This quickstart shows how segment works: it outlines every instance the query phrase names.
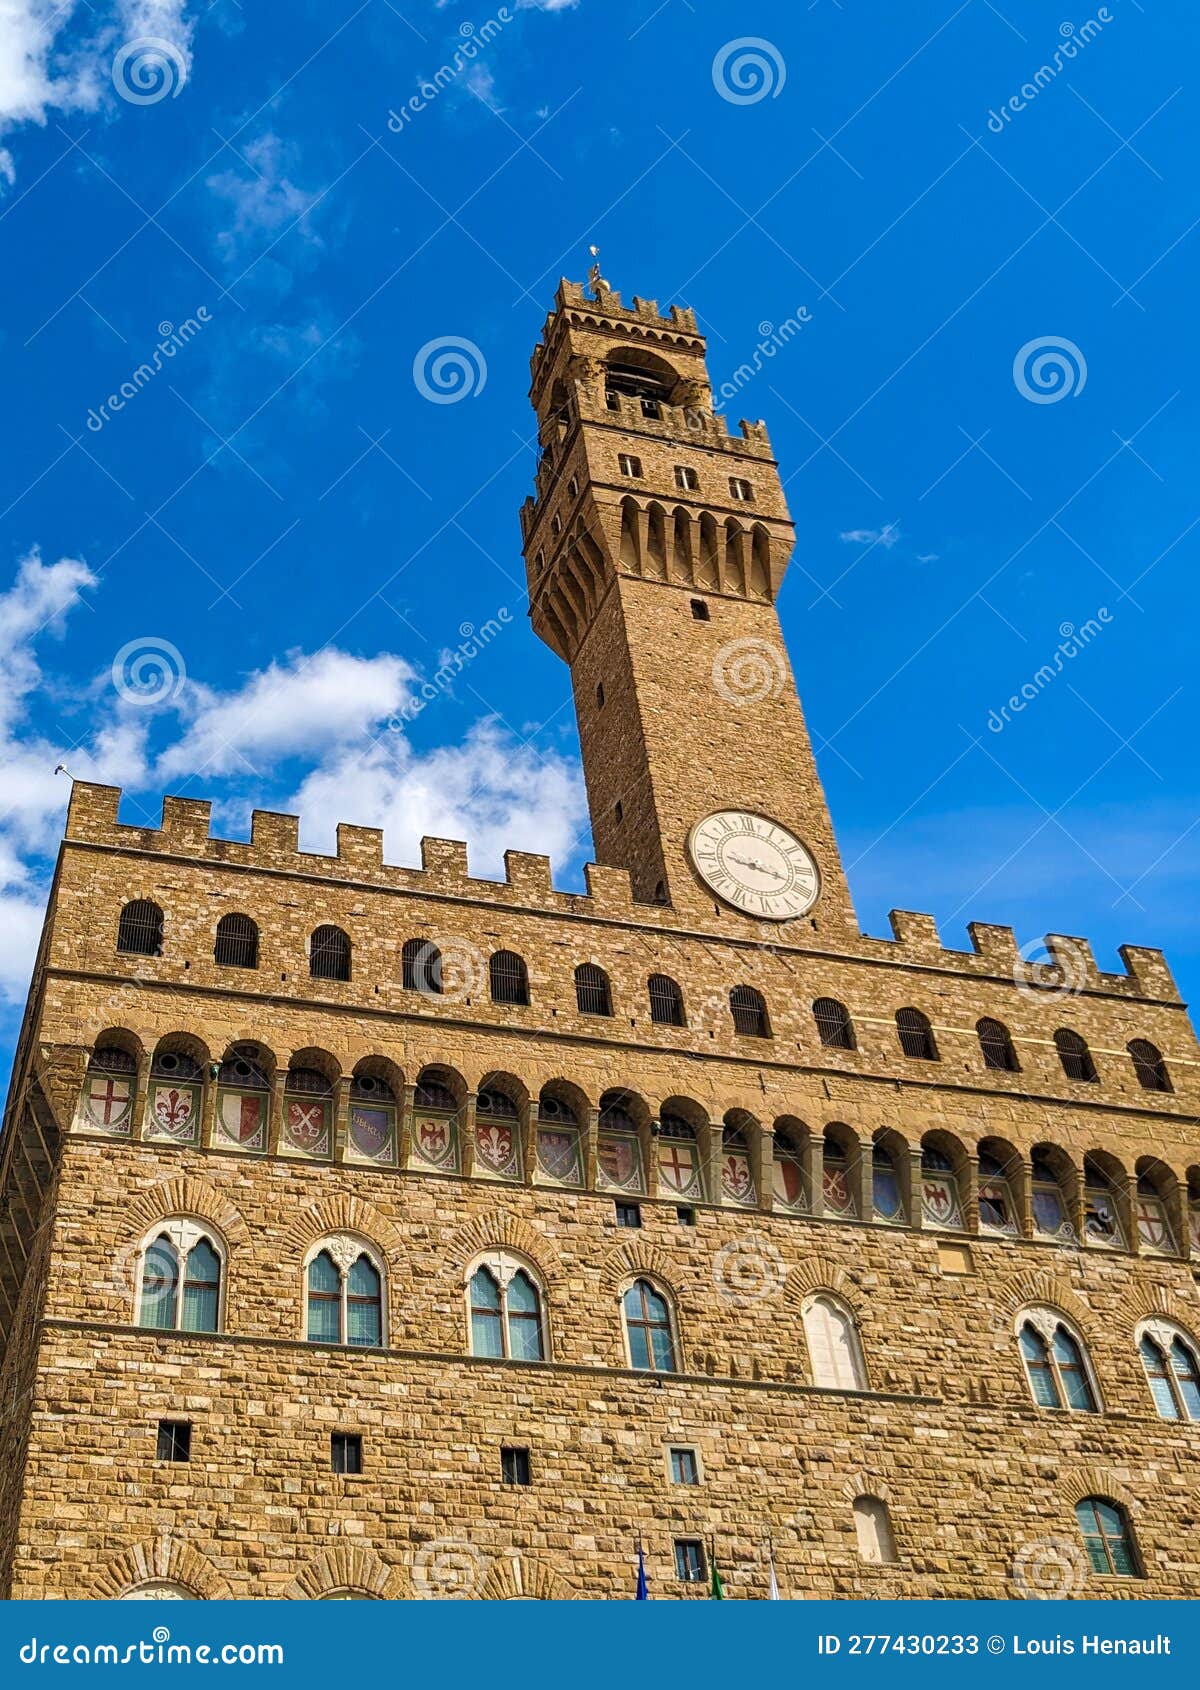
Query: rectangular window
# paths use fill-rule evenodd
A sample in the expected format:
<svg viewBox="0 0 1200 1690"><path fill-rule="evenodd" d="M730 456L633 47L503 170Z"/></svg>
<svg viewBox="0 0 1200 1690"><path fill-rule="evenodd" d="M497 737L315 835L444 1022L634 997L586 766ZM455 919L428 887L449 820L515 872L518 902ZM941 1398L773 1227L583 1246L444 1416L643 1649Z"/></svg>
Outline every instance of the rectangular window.
<svg viewBox="0 0 1200 1690"><path fill-rule="evenodd" d="M675 1539L674 1544L676 1575L678 1580L694 1584L705 1582L705 1567L703 1545L698 1539Z"/></svg>
<svg viewBox="0 0 1200 1690"><path fill-rule="evenodd" d="M678 1224L682 1226L693 1226L696 1224L695 1217L695 1211L690 1207L678 1207L676 1211Z"/></svg>
<svg viewBox="0 0 1200 1690"><path fill-rule="evenodd" d="M503 1484L517 1486L528 1486L532 1483L530 1456L529 1448L515 1447L501 1447L501 1475Z"/></svg>
<svg viewBox="0 0 1200 1690"><path fill-rule="evenodd" d="M166 1420L160 1420L158 1424L157 1441L157 1459L164 1462L185 1463L190 1461L191 1426L189 1422Z"/></svg>
<svg viewBox="0 0 1200 1690"><path fill-rule="evenodd" d="M695 1450L689 1447L679 1446L670 1448L669 1454L672 1483L678 1485L695 1486L699 1484L699 1472L697 1456Z"/></svg>
<svg viewBox="0 0 1200 1690"><path fill-rule="evenodd" d="M696 491L699 487L699 479L696 470L690 466L676 465L674 470L675 484L679 490Z"/></svg>
<svg viewBox="0 0 1200 1690"><path fill-rule="evenodd" d="M333 1433L331 1437L331 1466L334 1473L345 1475L357 1475L363 1472L363 1463L362 1436L357 1434Z"/></svg>
<svg viewBox="0 0 1200 1690"><path fill-rule="evenodd" d="M642 478L642 466L640 458L627 454L619 454L619 465L621 473L627 477L636 478Z"/></svg>
<svg viewBox="0 0 1200 1690"><path fill-rule="evenodd" d="M616 1216L616 1223L619 1228L640 1229L642 1225L641 1212L638 1204L617 1202L615 1206Z"/></svg>
<svg viewBox="0 0 1200 1690"><path fill-rule="evenodd" d="M747 480L739 478L730 478L729 484L731 496L735 501L744 502L749 502L753 500L754 494L752 484Z"/></svg>

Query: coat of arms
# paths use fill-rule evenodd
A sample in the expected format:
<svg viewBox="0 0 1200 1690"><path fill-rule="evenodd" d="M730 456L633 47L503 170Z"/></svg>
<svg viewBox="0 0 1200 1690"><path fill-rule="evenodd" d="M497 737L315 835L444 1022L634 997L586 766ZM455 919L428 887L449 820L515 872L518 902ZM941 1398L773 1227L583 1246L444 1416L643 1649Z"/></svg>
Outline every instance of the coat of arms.
<svg viewBox="0 0 1200 1690"><path fill-rule="evenodd" d="M387 1159L390 1155L392 1138L392 1118L390 1110L383 1108L372 1108L355 1105L350 1110L350 1137L353 1148L362 1155L375 1160Z"/></svg>
<svg viewBox="0 0 1200 1690"><path fill-rule="evenodd" d="M265 1119L265 1097L261 1095L225 1091L220 1094L217 1115L218 1126L223 1137L242 1148L262 1148Z"/></svg>
<svg viewBox="0 0 1200 1690"><path fill-rule="evenodd" d="M85 1099L85 1114L90 1124L110 1132L127 1132L133 1097L133 1086L131 1078L96 1073L89 1078Z"/></svg>
<svg viewBox="0 0 1200 1690"><path fill-rule="evenodd" d="M189 1141L195 1137L196 1103L195 1093L191 1089L161 1085L155 1087L152 1099L152 1118L156 1128L175 1140Z"/></svg>
<svg viewBox="0 0 1200 1690"><path fill-rule="evenodd" d="M476 1126L476 1157L485 1169L498 1175L513 1176L516 1172L516 1138L512 1126L506 1123L480 1122Z"/></svg>
<svg viewBox="0 0 1200 1690"><path fill-rule="evenodd" d="M754 1201L755 1195L754 1186L748 1157L744 1154L734 1153L726 1153L722 1160L722 1188L724 1195L739 1203L750 1203Z"/></svg>

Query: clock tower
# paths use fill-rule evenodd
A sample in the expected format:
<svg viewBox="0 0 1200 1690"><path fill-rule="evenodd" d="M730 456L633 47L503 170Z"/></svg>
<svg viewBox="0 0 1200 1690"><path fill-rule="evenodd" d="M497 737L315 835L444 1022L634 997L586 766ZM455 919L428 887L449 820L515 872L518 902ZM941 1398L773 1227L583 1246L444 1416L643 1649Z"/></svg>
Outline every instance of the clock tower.
<svg viewBox="0 0 1200 1690"><path fill-rule="evenodd" d="M703 341L691 310L634 298L629 309L595 269L587 287L563 281L531 364L540 451L535 494L522 508L522 529L534 631L570 665L597 862L630 870L635 899L671 905L689 925L726 932L785 928L789 943L857 935L858 929L775 608L795 534L764 424L744 421L735 435L713 406Z"/></svg>

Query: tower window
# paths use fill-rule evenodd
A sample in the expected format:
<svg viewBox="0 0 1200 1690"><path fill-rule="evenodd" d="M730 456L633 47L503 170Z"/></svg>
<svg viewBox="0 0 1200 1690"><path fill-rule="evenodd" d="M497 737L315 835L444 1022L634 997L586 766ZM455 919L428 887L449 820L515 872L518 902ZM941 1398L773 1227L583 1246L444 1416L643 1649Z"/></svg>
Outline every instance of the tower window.
<svg viewBox="0 0 1200 1690"><path fill-rule="evenodd" d="M616 1227L623 1229L640 1229L642 1225L640 1205L633 1203L628 1203L616 1202L615 1208Z"/></svg>
<svg viewBox="0 0 1200 1690"><path fill-rule="evenodd" d="M691 612L694 619L701 621L710 621L710 612L709 607L703 599L693 598L690 602Z"/></svg>
<svg viewBox="0 0 1200 1690"><path fill-rule="evenodd" d="M614 805L614 812L617 823L620 824L623 820L623 805L619 799Z"/></svg>
<svg viewBox="0 0 1200 1690"><path fill-rule="evenodd" d="M505 1446L501 1450L501 1476L503 1484L515 1486L528 1486L532 1483L530 1453L529 1448Z"/></svg>
<svg viewBox="0 0 1200 1690"><path fill-rule="evenodd" d="M603 683L597 683L596 690L596 698L597 708L603 709L605 702L605 691Z"/></svg>
<svg viewBox="0 0 1200 1690"><path fill-rule="evenodd" d="M156 1459L160 1461L175 1463L186 1463L190 1461L191 1423L183 1421L162 1420L158 1422Z"/></svg>
<svg viewBox="0 0 1200 1690"><path fill-rule="evenodd" d="M1085 1083L1096 1083L1098 1079L1097 1071L1086 1041L1080 1034L1070 1029L1060 1029L1054 1035L1054 1040L1065 1076L1070 1080Z"/></svg>
<svg viewBox="0 0 1200 1690"><path fill-rule="evenodd" d="M120 915L116 950L121 953L154 956L161 956L163 935L163 912L157 904L149 900L134 900L125 906Z"/></svg>
<svg viewBox="0 0 1200 1690"><path fill-rule="evenodd" d="M606 392L606 404L608 409L612 411L619 411L621 402L618 393L609 388Z"/></svg>
<svg viewBox="0 0 1200 1690"><path fill-rule="evenodd" d="M678 1485L695 1486L699 1484L699 1470L696 1452L693 1448L685 1446L670 1447L669 1453L671 1476L671 1483Z"/></svg>
<svg viewBox="0 0 1200 1690"><path fill-rule="evenodd" d="M349 938L343 930L333 925L322 925L312 933L309 950L310 973L313 978L346 981L351 980L351 947Z"/></svg>
<svg viewBox="0 0 1200 1690"><path fill-rule="evenodd" d="M752 483L742 478L730 478L729 485L731 497L737 502L751 502L754 497L754 491Z"/></svg>
<svg viewBox="0 0 1200 1690"><path fill-rule="evenodd" d="M575 971L577 1006L580 1013L607 1016L612 1016L611 996L608 975L597 964L581 964Z"/></svg>
<svg viewBox="0 0 1200 1690"><path fill-rule="evenodd" d="M1019 1072L1019 1065L1008 1029L1000 1021L985 1017L977 1022L976 1026L985 1068L1009 1072Z"/></svg>
<svg viewBox="0 0 1200 1690"><path fill-rule="evenodd" d="M258 963L258 928L253 919L243 914L229 914L221 918L217 926L214 947L214 958L217 965L255 969Z"/></svg>
<svg viewBox="0 0 1200 1690"><path fill-rule="evenodd" d="M1169 1092L1173 1089L1162 1054L1155 1045L1145 1039L1134 1039L1128 1044L1127 1049L1133 1063L1136 1076L1142 1088L1151 1091Z"/></svg>
<svg viewBox="0 0 1200 1690"><path fill-rule="evenodd" d="M578 478L572 477L568 484L568 492L571 498L575 498L578 494L579 488Z"/></svg>
<svg viewBox="0 0 1200 1690"><path fill-rule="evenodd" d="M621 453L618 460L621 473L627 477L640 479L643 473L641 459L629 454Z"/></svg>
<svg viewBox="0 0 1200 1690"><path fill-rule="evenodd" d="M852 1021L846 1006L839 1001L829 998L819 998L813 1002L813 1013L821 1043L826 1047L850 1050L856 1049L856 1040Z"/></svg>
<svg viewBox="0 0 1200 1690"><path fill-rule="evenodd" d="M656 1024L682 1027L686 1025L682 993L678 983L669 976L657 974L650 977L648 984L649 1005L652 1022Z"/></svg>
<svg viewBox="0 0 1200 1690"><path fill-rule="evenodd" d="M699 487L699 479L697 471L690 466L676 465L674 469L675 484L678 489L686 491L697 491Z"/></svg>
<svg viewBox="0 0 1200 1690"><path fill-rule="evenodd" d="M744 1037L769 1038L771 1034L765 1000L756 989L746 985L739 985L730 991L729 1000L735 1032Z"/></svg>
<svg viewBox="0 0 1200 1690"><path fill-rule="evenodd" d="M536 555L535 562L536 569L539 574L544 570L545 564L545 556L543 550L539 550Z"/></svg>
<svg viewBox="0 0 1200 1690"><path fill-rule="evenodd" d="M899 1041L904 1055L912 1060L937 1061L939 1057L931 1024L922 1012L913 1008L905 1008L896 1012L896 1024Z"/></svg>
<svg viewBox="0 0 1200 1690"><path fill-rule="evenodd" d="M333 1433L331 1437L331 1468L334 1473L344 1475L360 1475L363 1470L363 1455L361 1434Z"/></svg>
<svg viewBox="0 0 1200 1690"><path fill-rule="evenodd" d="M556 513L551 520L552 534L557 535L561 532L562 526L562 519L560 514Z"/></svg>
<svg viewBox="0 0 1200 1690"><path fill-rule="evenodd" d="M676 1539L674 1543L676 1574L678 1580L693 1584L702 1584L705 1580L705 1568L703 1547L700 1540L688 1539Z"/></svg>
<svg viewBox="0 0 1200 1690"><path fill-rule="evenodd" d="M642 415L647 418L656 419L661 417L661 407L656 399L644 396L640 400Z"/></svg>
<svg viewBox="0 0 1200 1690"><path fill-rule="evenodd" d="M493 954L489 960L489 982L492 1001L496 1003L515 1005L528 1005L530 1001L527 967L522 957L512 951L502 950Z"/></svg>

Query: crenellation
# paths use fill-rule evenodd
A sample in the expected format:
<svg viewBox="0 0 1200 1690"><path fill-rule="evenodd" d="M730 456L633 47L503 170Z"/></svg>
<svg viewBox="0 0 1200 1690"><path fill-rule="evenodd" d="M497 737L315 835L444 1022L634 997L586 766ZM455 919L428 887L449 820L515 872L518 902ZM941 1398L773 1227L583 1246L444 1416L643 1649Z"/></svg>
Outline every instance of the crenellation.
<svg viewBox="0 0 1200 1690"><path fill-rule="evenodd" d="M293 815L256 809L251 814L251 845L253 853L262 853L261 860L283 866L288 860L299 857L299 818Z"/></svg>
<svg viewBox="0 0 1200 1690"><path fill-rule="evenodd" d="M468 847L465 841L434 838L426 836L420 842L422 869L424 873L436 876L446 890L465 890L470 878L468 864Z"/></svg>
<svg viewBox="0 0 1200 1690"><path fill-rule="evenodd" d="M164 795L160 833L161 842L164 847L191 855L201 855L206 852L210 837L211 801Z"/></svg>
<svg viewBox="0 0 1200 1690"><path fill-rule="evenodd" d="M375 879L383 867L383 831L379 829L338 822L336 832L338 862L355 875L361 875Z"/></svg>

